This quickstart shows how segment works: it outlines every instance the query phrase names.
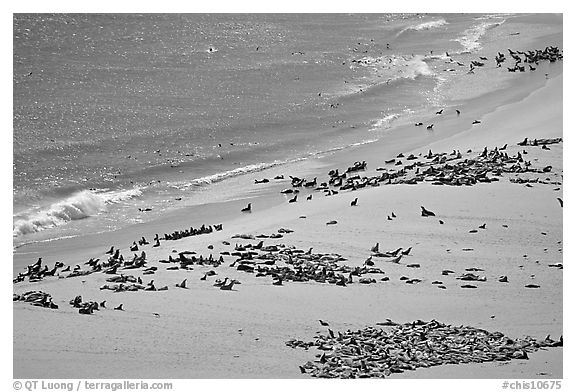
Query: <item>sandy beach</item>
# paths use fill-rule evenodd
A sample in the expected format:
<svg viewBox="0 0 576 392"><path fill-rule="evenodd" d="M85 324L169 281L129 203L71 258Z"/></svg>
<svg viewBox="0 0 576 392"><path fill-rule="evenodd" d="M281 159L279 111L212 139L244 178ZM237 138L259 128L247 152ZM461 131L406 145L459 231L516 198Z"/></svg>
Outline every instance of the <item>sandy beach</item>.
<svg viewBox="0 0 576 392"><path fill-rule="evenodd" d="M556 342L563 334L563 209L557 198L563 199L563 136L562 113L563 79L561 62L511 82L508 87L464 101L454 102L439 116L433 112L420 120L426 125L434 122L434 131L401 122L389 130L385 144L377 142L321 156L286 168L279 167L238 177L232 181L254 183L253 190L232 201L195 206L164 216L151 224L135 224L124 230L25 246L14 253L14 277L39 258L51 269L57 261L64 263L55 275L35 282L23 281L13 284L14 295L38 290L49 294L58 310L13 301L13 378L310 378L298 368L309 361L317 361L322 352L314 347L306 350L285 345L290 338L313 342L317 333L328 333L318 320L327 321L332 331L358 330L389 319L399 323L435 320L445 324L471 326L517 339L529 336L542 341L548 335ZM480 160L485 149L512 157L522 156L524 172L488 172L487 176L496 180L459 186L434 184L431 179L412 183L381 183L326 196L324 191L302 186L295 203L287 202L295 195L279 193L284 189L292 189L290 176L328 183L328 171L338 168L341 174L356 162L366 161L366 169L347 174L372 178L418 162L418 170ZM253 250L261 240L264 247L281 244L315 254L339 254L338 265L362 268L369 259L384 273L363 273L344 287L336 284L285 280L278 286L270 275L241 271L235 251ZM389 375L393 378L563 378L563 347L543 347L523 359L426 367ZM126 262L145 250L146 264L142 268L118 270L116 275L97 272L71 277L62 268L89 272L88 259L108 260L111 245L118 249ZM167 286L168 290L115 292L101 288L109 277L122 275L140 278L144 287L152 280L155 288ZM188 251L196 257L223 259L223 264L166 269L180 264L159 262ZM203 226L222 224L222 231L165 241L162 234ZM69 303L79 294L83 301L107 302L105 307L85 316ZM411 250L396 263L377 252L391 252L399 248ZM214 286L215 280L229 278L242 282L225 291ZM143 236L151 243L131 252L130 247ZM457 278L469 273L486 278L469 282ZM536 145L517 145L525 140L546 140ZM421 205L436 215L423 217ZM253 205L250 213L240 212L249 202ZM361 284L360 278L373 278L375 283ZM155 233L160 235L159 246L153 247ZM434 155L449 161L432 163ZM271 179L267 184L254 184L261 178ZM215 183L213 192L227 185ZM150 275L144 271L149 267L157 267ZM280 230L281 238L268 237ZM186 288L176 287L186 278ZM415 177L413 168L405 179ZM123 303L123 311L113 310ZM255 254L275 253L257 250ZM377 242L380 250L371 250Z"/></svg>

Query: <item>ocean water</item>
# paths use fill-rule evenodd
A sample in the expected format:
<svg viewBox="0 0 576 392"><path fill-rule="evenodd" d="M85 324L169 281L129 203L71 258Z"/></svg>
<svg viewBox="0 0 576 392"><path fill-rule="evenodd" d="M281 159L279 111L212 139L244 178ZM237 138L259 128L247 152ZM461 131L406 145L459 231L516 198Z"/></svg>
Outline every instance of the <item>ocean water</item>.
<svg viewBox="0 0 576 392"><path fill-rule="evenodd" d="M456 99L464 99L497 87L513 76L492 70L489 78L477 77L473 86L465 67L455 65L488 53L494 69L492 50L513 36L516 50L529 43L531 37L557 33L562 16L550 16L537 23L530 15L495 14L301 14L14 14L13 21L14 60L13 81L14 122L13 157L13 227L14 245L110 230L150 219L137 208L152 207L156 213L178 208L183 204L206 203L206 188L243 174L300 162L323 152L386 139L387 128Z"/></svg>

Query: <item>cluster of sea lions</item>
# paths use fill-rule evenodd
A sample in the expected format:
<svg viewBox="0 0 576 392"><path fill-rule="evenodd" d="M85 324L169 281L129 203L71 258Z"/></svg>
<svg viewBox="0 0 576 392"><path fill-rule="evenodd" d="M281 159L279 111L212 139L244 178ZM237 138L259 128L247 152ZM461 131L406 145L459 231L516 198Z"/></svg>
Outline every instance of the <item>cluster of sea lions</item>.
<svg viewBox="0 0 576 392"><path fill-rule="evenodd" d="M76 265L72 271L70 264L65 269L63 263L57 261L52 269L49 269L47 265L42 266L42 256L35 263L27 266L26 268L26 272L20 272L13 280L14 284L21 282L24 282L27 277L29 282L37 282L41 281L46 277L57 276L60 278L66 278L86 275L95 271L91 270L82 270L80 266ZM89 259L91 260L85 264L93 263L95 259ZM64 272L71 272L66 275L60 275ZM61 272L57 274L59 268Z"/></svg>
<svg viewBox="0 0 576 392"><path fill-rule="evenodd" d="M80 265L76 265L73 271L66 275L58 275L59 278L69 278L87 275L97 272L102 272L108 274L116 274L118 269L137 269L145 267L147 262L146 258L146 254L143 250L140 255L135 254L131 260L124 260L123 256L117 248L115 251L113 246L107 253L112 254L106 261L102 261L98 258L92 258L83 264L91 268L83 270ZM27 274L20 273L17 278L14 279L14 283L22 282ZM145 274L150 274L157 270L157 267L152 267L143 270ZM27 267L28 270L36 268L41 264L41 258L34 264ZM61 272L67 272L71 270L69 265L66 268L61 270ZM55 269L64 265L61 263L57 262ZM53 276L54 274L48 275Z"/></svg>
<svg viewBox="0 0 576 392"><path fill-rule="evenodd" d="M548 46L543 50L539 49L535 50L521 51L514 51L508 48L508 52L511 60L514 61L514 66L507 68L509 72L526 72L526 64L531 71L535 71L537 69L532 65L539 65L539 61L548 61L552 63L563 59L563 53L558 47L552 46ZM469 68L468 73L473 74L475 69L486 65L488 58L480 55L478 60L471 60L468 66ZM502 64L506 62L508 58L505 54L498 52L498 54L494 57L497 67L502 67ZM465 66L464 63L456 61L447 53L446 54L451 63L455 63L460 66ZM446 71L455 71L455 69L449 69Z"/></svg>
<svg viewBox="0 0 576 392"><path fill-rule="evenodd" d="M294 339L285 342L288 347L308 349L314 347L321 351L316 360L307 362L300 367L300 372L316 378L384 378L392 374L420 368L451 364L476 363L498 361L508 361L514 359L528 359L528 353L547 348L563 346L563 337L556 341L547 336L543 341L528 336L522 339L512 339L499 332L492 332L469 326L452 326L434 320L427 322L419 320L411 323L401 324L388 320L375 326L369 326L355 331L335 332L328 328L328 334L320 334L314 337L314 341L305 341ZM324 321L323 326L329 326Z"/></svg>
<svg viewBox="0 0 576 392"><path fill-rule="evenodd" d="M469 150L464 154L458 150L454 150L450 153L433 153L430 149L427 154L410 155L406 156L402 153L391 159L385 160L385 164L391 164L402 167L397 169L384 167L375 168L379 175L363 176L355 172L367 170L367 162L356 162L341 174L338 168L328 171L328 180L320 183L317 187L317 176L311 181L295 176L290 176L292 188L282 189L281 194L296 194L300 192L299 187L312 187L313 192L322 192L327 196L331 196L347 190L354 191L367 187L375 187L383 185L409 184L414 185L421 182L430 182L434 185L466 186L497 181L505 173L545 173L551 171L552 167L537 168L533 167L532 162L523 158L525 151L510 155L506 152L508 146L495 147L490 151L486 146L478 156L471 156L473 150ZM522 142L517 144L521 146L544 146L562 142L562 138L544 139L535 139L529 142L527 138ZM288 202L297 202L297 195L291 198ZM242 211L251 211L250 204ZM351 205L355 206L359 200L355 200ZM311 193L306 200L312 200ZM410 164L404 164L402 158Z"/></svg>
<svg viewBox="0 0 576 392"><path fill-rule="evenodd" d="M533 71L537 69L532 64L538 65L540 61L548 61L552 63L563 59L563 55L558 47L551 46L547 46L544 50L514 51L507 49L511 57L515 62L514 67L508 67L508 72L525 72L525 65L520 65L523 63L528 64L529 69ZM501 63L506 59L504 55L499 52L496 61L498 67L501 67ZM523 60L520 56L524 56Z"/></svg>
<svg viewBox="0 0 576 392"><path fill-rule="evenodd" d="M145 285L140 277L135 277L132 275L127 275L119 274L106 279L107 282L114 283L112 284L105 284L100 287L100 290L110 290L115 292L132 291L140 291L138 290L148 291L167 290L168 287L156 289L154 284L154 280Z"/></svg>
<svg viewBox="0 0 576 392"><path fill-rule="evenodd" d="M234 235L230 238L235 239L235 238L248 239L265 238L276 239L283 238L283 234L288 234L293 232L293 230L285 228L279 228L276 233L268 234L270 235L261 233L254 236L254 235L243 233Z"/></svg>
<svg viewBox="0 0 576 392"><path fill-rule="evenodd" d="M221 231L223 227L223 224L217 224L206 226L204 223L201 227L197 228L191 227L188 229L180 230L176 230L171 233L165 233L161 239L158 234L155 235L153 247L160 247L160 240L177 240L188 237L193 236L205 234L209 234L215 231ZM150 243L143 236L138 242L134 240L130 248L131 251L138 251L140 246L148 245Z"/></svg>
<svg viewBox="0 0 576 392"><path fill-rule="evenodd" d="M100 302L94 301L90 301L82 302L82 296L78 295L74 299L69 301L69 304L75 308L78 308L80 314L84 314L91 315L95 311L99 311L106 308L106 300ZM112 308L115 310L123 311L123 304L121 304L116 307Z"/></svg>
<svg viewBox="0 0 576 392"><path fill-rule="evenodd" d="M58 305L53 302L51 295L42 291L29 291L22 294L13 294L13 301L23 301L29 303L34 306L44 307L51 309L58 309Z"/></svg>
<svg viewBox="0 0 576 392"><path fill-rule="evenodd" d="M190 267L195 265L219 267L224 261L223 256L216 258L213 257L212 253L207 257L202 256L196 257L192 251L184 251L178 253L178 258L173 258L170 254L167 260L163 259L159 260L160 263L171 264L171 263L178 264L167 268L169 270L173 270L180 269L187 270L191 269ZM191 258L186 256L191 255Z"/></svg>
<svg viewBox="0 0 576 392"><path fill-rule="evenodd" d="M395 158L385 161L385 163L403 167L399 169L379 167L375 170L381 174L371 176L349 175L349 173L367 169L366 162L357 163L340 174L338 169L333 169L328 172L329 180L322 183L313 191L322 191L328 195L332 195L345 190L353 191L370 186L409 184L413 185L422 182L429 182L435 185L466 186L497 181L505 173L545 173L550 171L552 167L537 168L533 167L532 162L524 159L521 151L514 155L509 155L506 151L507 145L489 150L486 146L477 157L471 156L472 151L468 150L465 155L456 150L449 153L434 153L430 150L426 155L418 155L410 154L407 158L401 153ZM561 138L534 140L531 145L545 145L561 142ZM293 187L299 187L301 183L307 182L305 178L291 177L298 180L292 182ZM298 192L298 189L284 189L282 193ZM403 166L401 158L412 163ZM527 140L519 145L528 145Z"/></svg>
<svg viewBox="0 0 576 392"><path fill-rule="evenodd" d="M134 254L132 260L125 260L122 254L117 250L113 256L109 257L106 262L102 262L98 259L90 259L86 264L92 267L92 272L97 272L102 271L108 274L116 274L117 268L126 269L137 269L145 267L147 263L147 256L144 250L140 255Z"/></svg>
<svg viewBox="0 0 576 392"><path fill-rule="evenodd" d="M78 295L74 299L69 301L69 304L75 308L78 308L80 314L93 314L94 310L99 311L100 307L105 308L105 300L100 303L93 301L89 301L83 302L82 296Z"/></svg>
<svg viewBox="0 0 576 392"><path fill-rule="evenodd" d="M510 178L509 181L513 183L524 184L528 184L527 186L531 186L529 184L540 183L538 184L555 185L562 185L562 183L558 181L544 180L540 179L539 177L535 178L529 178L513 177L515 178Z"/></svg>
<svg viewBox="0 0 576 392"><path fill-rule="evenodd" d="M563 59L563 55L559 47L549 46L542 50L514 51L507 49L511 58L515 63L513 67L507 67L509 72L525 72L527 64L529 71L536 71L535 65L539 65L539 61L548 61L552 63ZM488 58L480 55L478 60L471 60L468 66L467 74L474 74L475 69L483 67L486 65ZM496 66L500 68L507 58L503 53L499 53L495 56ZM445 56L450 60L446 63L454 63L464 68L465 64L452 58L447 51ZM425 129L432 131L435 124L429 124ZM440 116L443 112L443 108L435 113ZM417 122L414 126L422 126L424 122ZM444 71L457 71L453 67ZM476 120L471 124L479 124L480 120ZM456 109L457 115L460 115L460 110ZM524 56L523 60L520 56ZM357 63L362 64L362 62Z"/></svg>
<svg viewBox="0 0 576 392"><path fill-rule="evenodd" d="M177 240L188 237L193 236L212 233L214 231L222 231L222 224L215 224L213 227L212 225L206 226L204 223L200 228L196 229L192 227L188 229L177 231L172 232L174 233L168 234L164 234L163 240Z"/></svg>
<svg viewBox="0 0 576 392"><path fill-rule="evenodd" d="M58 269L63 267L65 265L61 262L55 262L54 268L50 269L47 265L42 266L42 256L35 263L27 266L25 272L18 273L17 277L13 279L13 283L23 282L27 276L30 282L35 282L43 280L44 277L51 276L55 276Z"/></svg>
<svg viewBox="0 0 576 392"><path fill-rule="evenodd" d="M520 146L542 146L542 147L546 146L550 144L557 144L562 142L563 140L562 138L540 139L534 138L536 139L530 140L526 137L522 142L516 143Z"/></svg>
<svg viewBox="0 0 576 392"><path fill-rule="evenodd" d="M238 270L255 274L256 278L271 276L273 285L280 285L284 282L310 282L334 284L340 286L345 286L354 282L354 275L358 278L358 282L364 284L377 283L373 277L361 277L365 274L384 274L383 270L367 265L352 267L341 263L345 258L336 253L313 253L311 248L306 251L282 244L264 246L260 243L255 247L244 247L245 251L236 253L239 257L230 265Z"/></svg>

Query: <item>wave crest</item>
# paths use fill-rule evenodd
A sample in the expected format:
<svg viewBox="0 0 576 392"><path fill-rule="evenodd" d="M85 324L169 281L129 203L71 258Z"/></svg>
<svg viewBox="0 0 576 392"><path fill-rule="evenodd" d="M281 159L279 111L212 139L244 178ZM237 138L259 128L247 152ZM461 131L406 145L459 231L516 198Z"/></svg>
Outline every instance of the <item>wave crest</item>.
<svg viewBox="0 0 576 392"><path fill-rule="evenodd" d="M484 22L472 27L469 29L467 29L461 37L453 39L452 40L460 43L464 47L464 51L459 53L470 53L474 52L479 51L482 47L479 41L482 36L489 30L498 26L505 22L505 20L495 22Z"/></svg>
<svg viewBox="0 0 576 392"><path fill-rule="evenodd" d="M194 179L190 181L182 183L178 183L171 185L175 188L180 189L186 189L193 186L203 186L222 181L226 179L246 174L260 171L277 166L296 161L301 159L292 159L294 160L281 161L277 161L266 163L253 164L206 176Z"/></svg>
<svg viewBox="0 0 576 392"><path fill-rule="evenodd" d="M97 214L106 209L106 204L113 204L139 196L142 194L140 188L120 191L94 191L86 190L78 192L67 198L58 202L52 204L48 207L24 212L14 216L13 233L14 237L26 234L33 233L65 224L71 221L83 219Z"/></svg>
<svg viewBox="0 0 576 392"><path fill-rule="evenodd" d="M396 38L398 37L405 32L410 30L417 31L428 30L440 27L445 25L449 23L444 19L442 17L441 19L429 21L409 26L401 30L396 36Z"/></svg>
<svg viewBox="0 0 576 392"><path fill-rule="evenodd" d="M406 56L386 55L388 56L375 57L365 57L355 62L358 66L373 68L371 69L376 75L384 80L392 81L403 78L414 79L419 76L431 76L436 75L426 62L426 57L420 55Z"/></svg>
<svg viewBox="0 0 576 392"><path fill-rule="evenodd" d="M440 20L435 20L422 23L414 26L410 26L409 29L416 30L416 31L427 30L434 28L435 28L448 24L445 19L438 19Z"/></svg>

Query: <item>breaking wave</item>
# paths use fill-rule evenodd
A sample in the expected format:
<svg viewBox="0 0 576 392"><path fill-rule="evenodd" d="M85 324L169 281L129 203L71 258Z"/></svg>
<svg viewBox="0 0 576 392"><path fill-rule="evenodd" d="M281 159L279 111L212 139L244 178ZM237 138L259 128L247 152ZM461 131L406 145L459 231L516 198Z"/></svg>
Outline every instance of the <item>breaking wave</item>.
<svg viewBox="0 0 576 392"><path fill-rule="evenodd" d="M396 36L397 37L401 35L403 33L410 30L417 31L428 30L440 27L449 23L444 19L439 19L437 20L429 21L414 25L409 26L401 30Z"/></svg>
<svg viewBox="0 0 576 392"><path fill-rule="evenodd" d="M426 22L413 26L409 27L409 29L416 30L416 31L427 30L434 28L436 28L447 24L446 20L442 19L431 21Z"/></svg>
<svg viewBox="0 0 576 392"><path fill-rule="evenodd" d="M193 187L198 187L205 186L231 178L251 173L259 172L271 168L298 162L309 158L323 155L353 147L355 147L375 142L379 139L368 139L362 141L324 150L311 152L303 156L285 160L278 160L271 162L266 162L249 165L218 173L194 179L190 181L173 183L172 182L171 187L181 190L184 190Z"/></svg>
<svg viewBox="0 0 576 392"><path fill-rule="evenodd" d="M400 114L396 113L394 113L386 116L380 119L376 120L372 126L369 130L371 131L389 128L391 127L391 123L395 120L400 117Z"/></svg>
<svg viewBox="0 0 576 392"><path fill-rule="evenodd" d="M401 112L389 114L381 118L374 121L369 131L385 130L391 128L394 122L403 116L408 115L415 112L411 109L406 109Z"/></svg>
<svg viewBox="0 0 576 392"><path fill-rule="evenodd" d="M392 81L405 78L410 79L414 79L419 76L431 76L436 75L426 62L426 57L420 55L408 56L387 55L379 57L365 57L355 61L356 66L369 67L374 74L382 80Z"/></svg>
<svg viewBox="0 0 576 392"><path fill-rule="evenodd" d="M470 53L474 52L479 51L482 47L480 43L480 39L487 31L500 25L505 22L505 19L497 22L483 22L466 30L462 36L452 40L460 43L464 47L464 51L460 53Z"/></svg>
<svg viewBox="0 0 576 392"><path fill-rule="evenodd" d="M203 186L222 181L226 179L250 173L257 172L270 168L288 163L294 162L305 158L296 158L296 159L281 161L275 161L267 163L261 163L253 164L206 176L202 177L186 182L174 184L172 186L178 189L185 189L194 186Z"/></svg>
<svg viewBox="0 0 576 392"><path fill-rule="evenodd" d="M14 216L13 235L15 237L26 234L33 233L65 224L71 221L83 219L98 214L106 209L106 205L117 203L140 196L142 192L139 188L120 191L88 190L80 191L65 199L52 204L48 207L25 211Z"/></svg>

